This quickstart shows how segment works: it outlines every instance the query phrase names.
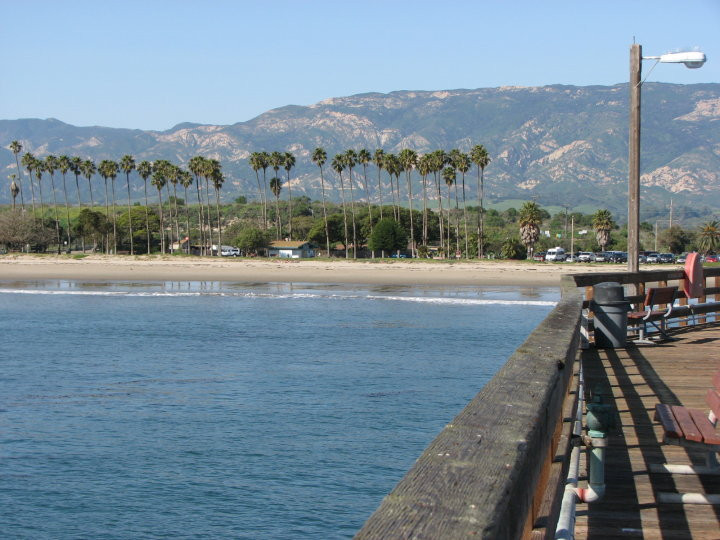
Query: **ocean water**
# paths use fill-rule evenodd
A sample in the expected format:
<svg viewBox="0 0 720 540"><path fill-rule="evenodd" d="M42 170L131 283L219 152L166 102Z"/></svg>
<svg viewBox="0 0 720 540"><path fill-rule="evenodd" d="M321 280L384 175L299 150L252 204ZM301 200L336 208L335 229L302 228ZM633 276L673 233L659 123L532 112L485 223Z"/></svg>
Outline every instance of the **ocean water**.
<svg viewBox="0 0 720 540"><path fill-rule="evenodd" d="M174 538L327 539L352 537L433 438L482 387L553 306L559 295L556 289L484 287L392 287L285 284L73 282L0 282L2 333L0 384L0 538Z"/></svg>

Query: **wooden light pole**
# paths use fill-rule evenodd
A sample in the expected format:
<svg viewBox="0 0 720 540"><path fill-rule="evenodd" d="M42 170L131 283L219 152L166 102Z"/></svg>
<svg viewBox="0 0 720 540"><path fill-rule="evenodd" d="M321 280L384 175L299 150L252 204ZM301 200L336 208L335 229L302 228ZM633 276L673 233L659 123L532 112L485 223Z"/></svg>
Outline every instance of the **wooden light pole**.
<svg viewBox="0 0 720 540"><path fill-rule="evenodd" d="M640 193L640 163L641 91L642 46L638 44L632 44L630 51L630 91L629 148L628 215L628 272L633 273L639 271L639 228L640 222L639 215Z"/></svg>

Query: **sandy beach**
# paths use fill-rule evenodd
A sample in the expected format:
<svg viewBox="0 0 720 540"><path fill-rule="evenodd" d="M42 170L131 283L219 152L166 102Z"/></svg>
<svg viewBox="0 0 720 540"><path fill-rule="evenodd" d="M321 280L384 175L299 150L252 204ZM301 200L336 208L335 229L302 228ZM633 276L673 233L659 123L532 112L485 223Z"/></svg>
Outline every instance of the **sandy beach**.
<svg viewBox="0 0 720 540"><path fill-rule="evenodd" d="M264 283L268 282L345 283L401 285L488 285L559 286L561 275L569 273L605 272L624 269L624 265L596 265L576 263L537 263L514 261L468 261L338 260L241 259L164 256L113 256L93 254L80 258L70 256L9 254L0 256L0 280L33 280L56 279L142 281L222 281Z"/></svg>

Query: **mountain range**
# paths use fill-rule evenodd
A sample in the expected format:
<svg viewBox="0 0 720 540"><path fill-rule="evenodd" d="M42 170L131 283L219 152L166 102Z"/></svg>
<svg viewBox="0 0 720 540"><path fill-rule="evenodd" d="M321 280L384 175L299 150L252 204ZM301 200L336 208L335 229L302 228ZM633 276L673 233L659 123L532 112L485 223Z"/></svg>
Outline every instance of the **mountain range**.
<svg viewBox="0 0 720 540"><path fill-rule="evenodd" d="M183 166L195 154L220 160L226 177L222 198L229 201L240 195L258 199L256 178L247 161L251 151L290 151L296 156L296 166L291 172L292 194L320 198L320 173L310 158L315 147L324 146L329 158L349 148L383 149L394 154L407 147L423 153L439 149L468 151L474 144L484 144L492 160L485 171L485 191L490 202L532 198L542 205L586 210L609 207L621 222L626 212L628 143L628 84L611 86L565 86L480 88L472 90L399 91L386 94L372 93L328 99L307 107L292 105L268 111L251 120L230 125L179 124L163 132L103 127L77 127L55 119L26 119L0 120L0 168L6 176L16 171L15 158L8 146L13 139L40 158L48 154L78 156L97 162L130 154L138 161L166 159ZM651 219L664 213L671 197L679 219L682 213L712 213L720 202L720 84L679 85L662 83L644 83L642 97L642 218ZM331 198L339 200L339 189L334 174L326 166L325 177L333 183ZM371 198L376 197L377 173L373 164L369 166ZM475 169L467 177L468 197L475 198ZM9 188L0 189L0 203L10 202ZM143 184L137 179L133 188L139 200ZM362 167L357 167L356 185L361 188ZM416 191L421 182L415 173Z"/></svg>

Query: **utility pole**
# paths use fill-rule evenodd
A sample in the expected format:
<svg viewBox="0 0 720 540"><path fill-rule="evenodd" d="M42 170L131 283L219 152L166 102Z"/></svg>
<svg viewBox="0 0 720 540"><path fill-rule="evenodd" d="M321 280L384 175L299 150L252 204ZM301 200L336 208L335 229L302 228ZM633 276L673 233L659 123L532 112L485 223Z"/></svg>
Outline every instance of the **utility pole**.
<svg viewBox="0 0 720 540"><path fill-rule="evenodd" d="M628 195L628 272L635 273L639 271L639 223L640 183L640 134L641 88L642 46L638 44L632 44L630 51L630 113L629 136L629 160Z"/></svg>

